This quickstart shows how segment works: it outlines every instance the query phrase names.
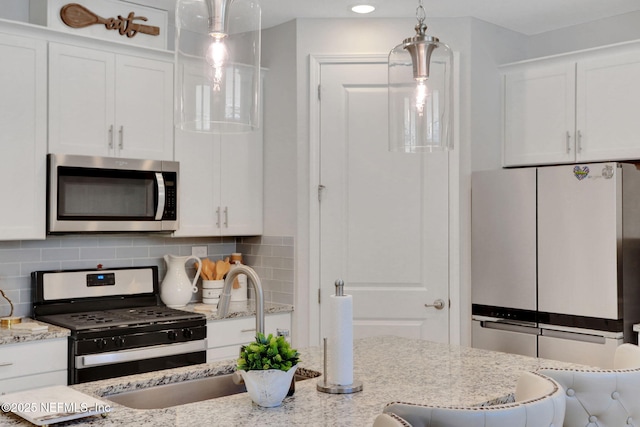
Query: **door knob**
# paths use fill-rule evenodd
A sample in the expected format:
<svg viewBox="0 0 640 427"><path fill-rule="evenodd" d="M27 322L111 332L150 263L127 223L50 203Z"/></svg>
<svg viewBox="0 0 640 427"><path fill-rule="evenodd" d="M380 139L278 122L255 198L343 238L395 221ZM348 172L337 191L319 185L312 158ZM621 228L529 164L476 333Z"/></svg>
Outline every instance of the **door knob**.
<svg viewBox="0 0 640 427"><path fill-rule="evenodd" d="M425 307L433 307L437 309L438 310L442 310L445 306L445 302L441 299L436 299L433 304L425 304Z"/></svg>

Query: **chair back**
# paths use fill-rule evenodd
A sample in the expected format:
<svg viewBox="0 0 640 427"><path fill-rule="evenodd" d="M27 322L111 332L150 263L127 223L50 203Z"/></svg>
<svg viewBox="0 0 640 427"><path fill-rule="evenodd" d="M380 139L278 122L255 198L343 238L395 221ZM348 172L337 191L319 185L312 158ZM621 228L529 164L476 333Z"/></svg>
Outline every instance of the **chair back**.
<svg viewBox="0 0 640 427"><path fill-rule="evenodd" d="M462 407L457 406L445 407L415 404L404 402L394 402L387 405L383 410L383 414L393 414L403 421L393 420L380 416L375 420L374 427L381 427L402 426L401 421L415 427L536 427L561 427L564 419L565 403L564 392L556 381L536 373L525 372L520 378L516 390L516 402L498 405ZM397 424L381 424L388 421L400 422Z"/></svg>
<svg viewBox="0 0 640 427"><path fill-rule="evenodd" d="M539 372L553 378L565 388L566 400L565 427L579 427L592 426L605 427L640 426L640 369L622 370L581 371L575 370L548 369Z"/></svg>
<svg viewBox="0 0 640 427"><path fill-rule="evenodd" d="M614 369L631 369L640 368L640 347L629 343L625 343L617 347L614 356Z"/></svg>

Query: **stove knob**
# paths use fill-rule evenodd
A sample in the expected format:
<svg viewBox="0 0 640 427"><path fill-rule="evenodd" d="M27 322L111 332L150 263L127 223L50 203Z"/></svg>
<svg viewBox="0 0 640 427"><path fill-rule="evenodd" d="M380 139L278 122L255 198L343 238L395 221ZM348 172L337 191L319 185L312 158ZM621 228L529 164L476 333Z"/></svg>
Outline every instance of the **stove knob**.
<svg viewBox="0 0 640 427"><path fill-rule="evenodd" d="M193 331L190 329L186 328L181 332L183 332L183 336L186 338L192 338L193 336Z"/></svg>
<svg viewBox="0 0 640 427"><path fill-rule="evenodd" d="M98 349L104 349L107 347L108 343L106 339L98 339L93 341L96 343Z"/></svg>
<svg viewBox="0 0 640 427"><path fill-rule="evenodd" d="M173 341L177 340L177 335L176 331L172 330L171 330L169 331L168 332L168 336L169 340Z"/></svg>
<svg viewBox="0 0 640 427"><path fill-rule="evenodd" d="M116 337L115 339L115 343L116 347L124 347L125 343L125 338L123 337Z"/></svg>

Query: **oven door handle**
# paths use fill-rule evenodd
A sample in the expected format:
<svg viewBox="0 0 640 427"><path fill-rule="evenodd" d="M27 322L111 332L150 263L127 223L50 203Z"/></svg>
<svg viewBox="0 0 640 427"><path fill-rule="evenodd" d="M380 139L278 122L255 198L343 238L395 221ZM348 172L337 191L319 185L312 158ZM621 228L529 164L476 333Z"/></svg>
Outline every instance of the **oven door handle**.
<svg viewBox="0 0 640 427"><path fill-rule="evenodd" d="M142 360L161 357L183 354L201 351L206 351L207 346L205 338L204 340L191 341L183 343L170 344L127 350L89 355L75 356L76 369L90 368L90 367L113 364Z"/></svg>

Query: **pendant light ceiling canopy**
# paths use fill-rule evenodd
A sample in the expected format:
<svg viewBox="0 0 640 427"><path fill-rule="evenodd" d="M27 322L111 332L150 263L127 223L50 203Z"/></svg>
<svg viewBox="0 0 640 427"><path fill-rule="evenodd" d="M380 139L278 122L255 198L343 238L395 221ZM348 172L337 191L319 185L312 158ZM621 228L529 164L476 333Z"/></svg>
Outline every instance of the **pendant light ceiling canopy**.
<svg viewBox="0 0 640 427"><path fill-rule="evenodd" d="M257 0L176 0L176 27L175 50L176 76L175 126L183 130L210 133L237 133L248 132L259 127L260 84L261 10Z"/></svg>
<svg viewBox="0 0 640 427"><path fill-rule="evenodd" d="M415 27L416 35L406 39L390 52L388 61L389 131L389 151L413 153L439 151L451 149L451 104L452 100L451 71L453 59L451 49L437 38L426 34L425 13L421 0L419 0L419 5L416 10L417 25Z"/></svg>

